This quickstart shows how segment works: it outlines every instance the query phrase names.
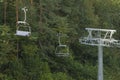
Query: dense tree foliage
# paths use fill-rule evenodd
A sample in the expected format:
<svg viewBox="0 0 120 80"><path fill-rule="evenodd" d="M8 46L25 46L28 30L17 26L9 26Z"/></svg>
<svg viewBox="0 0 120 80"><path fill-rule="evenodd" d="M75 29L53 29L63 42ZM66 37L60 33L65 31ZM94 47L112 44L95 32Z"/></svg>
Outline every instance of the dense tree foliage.
<svg viewBox="0 0 120 80"><path fill-rule="evenodd" d="M93 47L80 44L78 39L82 36L86 34L84 29L87 27L98 28L106 28L115 29L117 30L117 34L115 34L114 38L120 39L120 5L120 1L118 0L0 0L0 56L0 80L97 80L97 72L98 66L97 68L98 63L97 54L97 47ZM104 48L104 76L105 80L120 80L120 55L119 48ZM30 37L22 37L14 35L17 27L15 23L19 20L23 20L24 19L24 15L22 11L21 10L22 7L26 7L28 8L27 15L27 21L30 25L32 30L32 33ZM70 56L66 57L59 57L55 55L55 50L58 44L58 38L57 33L59 32L66 35L61 39L62 41L61 42L69 46L70 52Z"/></svg>

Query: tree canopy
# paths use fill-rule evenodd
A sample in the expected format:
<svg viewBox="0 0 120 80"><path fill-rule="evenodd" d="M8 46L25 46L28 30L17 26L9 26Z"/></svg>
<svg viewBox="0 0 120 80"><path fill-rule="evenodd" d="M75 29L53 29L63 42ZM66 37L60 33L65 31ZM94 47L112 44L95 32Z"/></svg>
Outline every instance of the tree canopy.
<svg viewBox="0 0 120 80"><path fill-rule="evenodd" d="M93 47L80 44L78 39L82 36L86 34L85 27L94 28L116 29L117 33L114 37L120 40L120 4L120 0L0 0L0 56L0 79L3 80L96 80L97 78L98 60L97 47ZM119 48L104 48L104 76L105 80L120 80L120 52ZM28 37L17 36L15 35L17 27L17 21L22 21L24 18L24 14L22 10L20 10L24 7L28 8L27 15L27 21L30 25L31 29L31 35ZM58 33L64 34L61 38L61 42L69 46L69 56L65 57L59 57L55 55L55 51L58 44Z"/></svg>

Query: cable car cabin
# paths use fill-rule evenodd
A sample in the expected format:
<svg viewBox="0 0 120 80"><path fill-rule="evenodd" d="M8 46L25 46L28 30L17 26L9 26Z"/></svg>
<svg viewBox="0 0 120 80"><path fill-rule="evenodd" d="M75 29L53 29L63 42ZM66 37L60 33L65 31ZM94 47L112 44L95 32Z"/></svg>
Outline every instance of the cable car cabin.
<svg viewBox="0 0 120 80"><path fill-rule="evenodd" d="M58 45L56 48L55 54L58 56L69 56L69 49L67 45Z"/></svg>
<svg viewBox="0 0 120 80"><path fill-rule="evenodd" d="M16 31L16 34L14 35L21 36L30 36L31 32L31 29L29 25L26 21L26 11L29 10L25 7L21 9L24 11L24 20L22 21L17 21L18 27Z"/></svg>
<svg viewBox="0 0 120 80"><path fill-rule="evenodd" d="M31 29L29 25L29 24L24 23L20 23L19 22L18 27L16 31L16 34L14 35L21 36L30 36L31 34Z"/></svg>

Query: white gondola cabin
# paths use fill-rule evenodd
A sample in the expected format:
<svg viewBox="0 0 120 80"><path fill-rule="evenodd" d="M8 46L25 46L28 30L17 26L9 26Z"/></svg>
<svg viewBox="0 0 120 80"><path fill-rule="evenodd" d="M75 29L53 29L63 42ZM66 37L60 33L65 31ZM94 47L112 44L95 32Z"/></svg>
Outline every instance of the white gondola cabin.
<svg viewBox="0 0 120 80"><path fill-rule="evenodd" d="M17 27L16 34L14 35L21 36L30 36L31 34L31 29L29 25L29 24L26 23L21 21L22 23L19 22L18 25L18 29Z"/></svg>
<svg viewBox="0 0 120 80"><path fill-rule="evenodd" d="M57 56L64 56L62 57L66 56L69 56L69 47L67 45L63 44L61 44L61 37L62 37L61 33L58 33L58 43L59 43L55 50L56 57Z"/></svg>
<svg viewBox="0 0 120 80"><path fill-rule="evenodd" d="M31 28L27 22L26 21L26 12L28 9L27 10L26 7L22 8L23 12L24 10L24 21L18 21L17 23L17 27L16 34L14 35L21 36L30 36L31 34Z"/></svg>

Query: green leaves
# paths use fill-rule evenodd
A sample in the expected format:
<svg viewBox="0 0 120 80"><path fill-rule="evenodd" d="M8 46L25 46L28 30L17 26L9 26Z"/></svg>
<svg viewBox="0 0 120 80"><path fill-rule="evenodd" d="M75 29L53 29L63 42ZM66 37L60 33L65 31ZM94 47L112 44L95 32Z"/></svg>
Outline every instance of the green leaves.
<svg viewBox="0 0 120 80"><path fill-rule="evenodd" d="M53 76L54 79L52 80L75 80L73 79L66 74L67 73L57 72L59 73L54 73Z"/></svg>
<svg viewBox="0 0 120 80"><path fill-rule="evenodd" d="M33 45L29 44L28 45L24 45L23 48L23 52L28 55L33 56L31 55L35 55L38 50L38 47L37 46L32 44Z"/></svg>
<svg viewBox="0 0 120 80"><path fill-rule="evenodd" d="M1 23L0 30L0 79L3 80L96 80L97 78L97 48L89 46L84 46L79 43L79 38L85 34L84 30L86 27L103 28L108 28L117 29L118 34L114 37L119 38L120 32L120 24L119 20L120 12L120 5L119 7L120 2L117 0L33 0L33 2L31 5L30 0L24 0L20 1L18 0L18 5L17 4L15 0L6 0L7 2L7 7L5 11L5 8L3 2L0 2L0 12L1 10L0 19L0 25ZM120 72L119 74L120 69L119 66L120 68L119 50L117 49L111 50L115 52L112 53L107 49L105 47L104 52L104 64L105 70L104 68L105 78L107 80L119 80ZM31 35L30 37L22 37L13 35L15 34L16 26L15 28L16 22L16 17L20 18L17 20L22 20L24 17L22 11L21 13L21 8L25 6L28 8L27 17L27 21L30 25L32 30ZM69 46L70 53L70 57L57 57L55 54L55 50L58 45L58 38L57 33L60 33L64 36L61 36L61 43L66 45ZM2 25L3 23L4 25L4 18L6 18L6 21L8 26ZM18 12L20 14L15 16L15 12L17 13L17 10ZM62 52L65 52L64 48ZM17 5L18 6L18 10L17 9Z"/></svg>
<svg viewBox="0 0 120 80"><path fill-rule="evenodd" d="M0 35L5 37L5 36L9 35L8 32L10 31L10 27L8 26L0 26Z"/></svg>

